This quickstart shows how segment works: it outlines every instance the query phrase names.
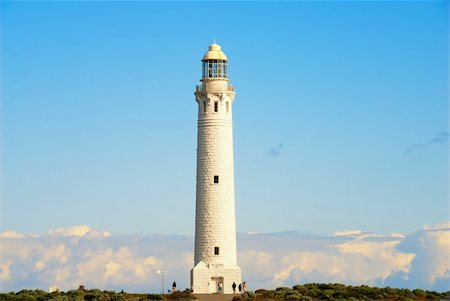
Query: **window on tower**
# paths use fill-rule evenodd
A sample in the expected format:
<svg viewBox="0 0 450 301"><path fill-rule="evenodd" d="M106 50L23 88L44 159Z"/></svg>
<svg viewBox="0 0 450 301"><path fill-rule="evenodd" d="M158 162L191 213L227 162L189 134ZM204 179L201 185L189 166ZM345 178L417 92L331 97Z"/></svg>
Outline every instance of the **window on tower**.
<svg viewBox="0 0 450 301"><path fill-rule="evenodd" d="M226 112L229 113L229 103L227 100L226 105Z"/></svg>
<svg viewBox="0 0 450 301"><path fill-rule="evenodd" d="M215 246L217 247L214 247L214 255L219 255L219 247Z"/></svg>
<svg viewBox="0 0 450 301"><path fill-rule="evenodd" d="M203 101L203 113L206 113L207 108L207 104L206 101Z"/></svg>
<svg viewBox="0 0 450 301"><path fill-rule="evenodd" d="M218 103L216 100L214 103L214 112L218 112Z"/></svg>
<svg viewBox="0 0 450 301"><path fill-rule="evenodd" d="M214 182L215 184L219 183L219 177L220 176L216 175L214 177Z"/></svg>

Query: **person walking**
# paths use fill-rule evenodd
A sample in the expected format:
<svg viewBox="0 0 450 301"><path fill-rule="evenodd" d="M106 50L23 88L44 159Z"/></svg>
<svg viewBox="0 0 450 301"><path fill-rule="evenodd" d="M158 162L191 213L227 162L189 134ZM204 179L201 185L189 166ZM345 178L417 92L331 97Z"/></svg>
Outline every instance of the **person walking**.
<svg viewBox="0 0 450 301"><path fill-rule="evenodd" d="M176 282L174 281L172 285L172 292L175 292L176 290Z"/></svg>
<svg viewBox="0 0 450 301"><path fill-rule="evenodd" d="M243 290L243 292L244 294L247 290L247 286L246 282L243 282L243 288L242 286Z"/></svg>
<svg viewBox="0 0 450 301"><path fill-rule="evenodd" d="M232 285L233 293L234 295L236 292L236 284L234 281Z"/></svg>
<svg viewBox="0 0 450 301"><path fill-rule="evenodd" d="M218 293L221 294L222 294L222 288L223 290L222 283L223 282L219 282L218 287Z"/></svg>
<svg viewBox="0 0 450 301"><path fill-rule="evenodd" d="M242 285L240 282L238 286L239 294L242 294Z"/></svg>

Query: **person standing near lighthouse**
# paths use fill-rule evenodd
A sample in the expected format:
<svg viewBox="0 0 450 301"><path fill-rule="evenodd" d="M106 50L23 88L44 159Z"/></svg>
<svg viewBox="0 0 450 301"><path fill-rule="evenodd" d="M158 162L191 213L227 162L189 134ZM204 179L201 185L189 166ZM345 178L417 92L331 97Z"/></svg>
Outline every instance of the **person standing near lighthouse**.
<svg viewBox="0 0 450 301"><path fill-rule="evenodd" d="M203 294L218 293L219 283L224 294L232 294L232 283L241 283L241 270L237 264L234 182L233 145L232 114L232 106L235 95L234 87L229 84L228 71L228 60L218 44L212 43L202 60L202 75L201 84L196 86L195 98L198 105L197 172L194 267L191 271L191 285L194 294Z"/></svg>

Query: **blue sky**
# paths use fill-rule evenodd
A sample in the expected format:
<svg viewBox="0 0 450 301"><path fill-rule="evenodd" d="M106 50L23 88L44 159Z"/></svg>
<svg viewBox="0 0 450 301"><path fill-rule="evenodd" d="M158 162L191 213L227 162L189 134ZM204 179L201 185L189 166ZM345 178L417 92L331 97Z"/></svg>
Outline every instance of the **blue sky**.
<svg viewBox="0 0 450 301"><path fill-rule="evenodd" d="M338 230L357 229L382 233L411 233L426 224L442 223L449 219L448 186L448 1L408 2L168 2L22 2L2 1L1 6L1 78L2 180L0 230L45 233L48 229L82 224L120 234L151 234L156 233L194 235L196 143L196 105L193 94L201 74L201 58L215 38L229 58L230 77L238 92L233 108L237 217L237 232L262 232L295 231L329 234Z"/></svg>

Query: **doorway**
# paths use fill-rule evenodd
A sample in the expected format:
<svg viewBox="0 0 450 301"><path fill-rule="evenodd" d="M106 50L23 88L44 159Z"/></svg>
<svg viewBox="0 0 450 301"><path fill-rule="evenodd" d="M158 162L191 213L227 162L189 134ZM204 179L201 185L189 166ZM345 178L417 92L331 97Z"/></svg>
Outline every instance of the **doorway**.
<svg viewBox="0 0 450 301"><path fill-rule="evenodd" d="M223 277L212 277L210 283L210 292L213 293L219 293L218 287L219 289L219 283L221 283L222 289L222 294L223 292L224 287L223 284L224 284Z"/></svg>

